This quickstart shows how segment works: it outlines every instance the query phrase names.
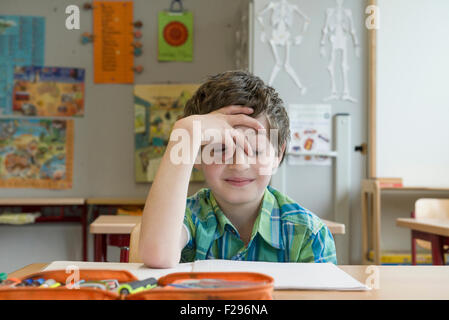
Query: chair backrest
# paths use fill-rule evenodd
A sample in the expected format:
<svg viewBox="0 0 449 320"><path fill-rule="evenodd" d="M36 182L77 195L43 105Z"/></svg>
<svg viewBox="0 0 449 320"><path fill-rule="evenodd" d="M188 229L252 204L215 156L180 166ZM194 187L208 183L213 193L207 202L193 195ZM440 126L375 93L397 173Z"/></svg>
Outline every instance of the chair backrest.
<svg viewBox="0 0 449 320"><path fill-rule="evenodd" d="M442 219L446 218L449 219L449 199L436 199L425 198L419 199L415 202L415 218L437 218Z"/></svg>
<svg viewBox="0 0 449 320"><path fill-rule="evenodd" d="M142 261L139 254L139 242L141 226L141 225L140 221L133 229L131 232L130 236L129 255L129 262L132 263L142 263Z"/></svg>

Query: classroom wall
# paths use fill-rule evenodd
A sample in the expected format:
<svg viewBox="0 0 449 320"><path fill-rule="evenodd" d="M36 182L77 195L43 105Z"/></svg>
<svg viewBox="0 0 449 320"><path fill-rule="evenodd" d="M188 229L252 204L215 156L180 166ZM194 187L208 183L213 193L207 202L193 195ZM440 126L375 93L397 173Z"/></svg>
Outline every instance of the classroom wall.
<svg viewBox="0 0 449 320"><path fill-rule="evenodd" d="M92 45L80 45L80 33L92 30L92 15L90 11L81 11L81 30L69 31L65 29L65 6L76 3L81 8L85 0L1 0L0 13L5 14L37 15L46 17L46 44L45 61L47 65L81 67L86 69L86 116L75 120L75 142L73 186L72 190L58 191L31 189L0 189L0 197L90 197L94 196L115 197L146 197L150 184L136 184L134 181L133 85L93 85ZM134 0L135 20L143 20L143 56L136 59L136 63L144 65L145 72L134 79L136 84L179 82L199 82L208 75L235 68L234 53L234 36L240 17L240 9L248 4L249 0L184 0L185 7L194 12L194 61L190 63L157 63L157 12L168 7L169 0ZM81 260L81 230L79 226L59 223L50 225L0 226L0 271L9 272L30 263L58 260ZM330 85L326 68L327 60L319 57L319 42L327 8L335 6L335 0L296 1L302 10L311 18L311 24L303 43L292 54L293 65L310 91L303 97L296 96L291 81L285 73L280 72L275 85L287 103L322 103L321 99L329 93ZM351 93L358 98L359 103L333 102L333 113L347 112L351 114L353 147L367 141L367 90L368 68L367 31L364 27L365 0L345 0L345 7L352 9L358 35L362 48L361 58L356 59L352 56L350 63L350 79ZM288 166L287 190L289 195L322 218L333 220L333 201L332 197L333 175L332 167L308 167ZM420 196L414 193L399 197L385 195L383 203L383 247L399 250L410 250L410 236L407 230L395 227L394 218L401 216L408 216L414 202ZM351 243L349 264L361 264L360 201L360 180L366 177L366 157L354 151L351 160L352 167L351 178L351 225L346 229ZM273 58L268 48L262 48L269 68L264 75L270 75ZM109 260L119 261L118 249L109 247ZM202 187L203 183L192 183L189 189L190 194ZM90 238L90 259L92 259L92 239Z"/></svg>
<svg viewBox="0 0 449 320"><path fill-rule="evenodd" d="M146 197L151 184L138 184L134 182L134 122L133 85L127 84L114 85L93 83L93 45L81 45L80 39L83 32L92 32L92 12L82 10L85 0L1 0L0 5L0 14L45 16L46 22L45 64L49 66L62 66L81 67L86 69L85 116L75 120L73 188L68 190L20 189L0 189L0 197ZM135 77L135 84L169 83L199 83L209 75L235 68L234 51L234 36L239 20L239 10L248 0L223 1L219 0L184 0L184 7L194 13L194 60L190 63L177 62L157 63L157 12L169 8L170 0L134 0L134 18L144 22L142 30L143 55L135 59L136 64L141 64L145 69L143 73ZM20 227L0 226L0 270L8 272L33 262L57 260L81 260L81 227L71 224L51 224ZM81 10L81 29L68 31L65 27L65 7L71 4L77 4ZM192 183L189 189L190 195L204 185L200 183ZM118 260L118 251L111 247L111 259ZM93 258L91 245L89 257Z"/></svg>
<svg viewBox="0 0 449 320"><path fill-rule="evenodd" d="M320 43L325 22L327 8L335 8L337 3L333 0L322 0L318 1L288 1L297 5L302 12L311 20L302 42L299 46L292 46L290 52L290 62L302 84L307 88L306 94L301 96L298 88L288 74L282 68L274 81L273 85L279 92L286 105L293 104L330 104L332 108L332 115L339 113L349 113L351 117L351 149L360 144L367 141L367 129L368 77L367 68L368 60L367 39L368 35L365 26L364 1L356 0L348 0L344 1L344 7L352 10L356 35L361 46L361 58L356 58L352 42L347 42L349 88L351 95L357 99L357 103L336 100L327 102L322 101L331 94L331 82L327 68L329 63L330 43L326 39L326 58L321 58L320 53ZM307 166L289 165L285 162L287 166L286 183L286 193L301 204L316 213L319 217L330 220L334 220L333 186L334 182L333 166ZM366 168L366 158L358 152L351 152L351 225L346 227L346 236L351 238L350 256L352 261L360 261L360 238L360 181L365 176ZM254 72L267 81L269 80L275 61L270 45L259 40L263 28L256 19L255 24L254 45ZM343 84L339 60L340 54L336 54L335 72L338 91L342 92ZM270 0L254 0L254 10L256 17L267 5ZM292 38L299 33L294 28L303 28L297 23L301 19L295 13L291 34ZM267 12L264 16L265 30L270 31L270 16ZM286 52L279 48L279 55L283 62ZM282 180L280 170L274 180L278 182ZM351 261L341 261L347 264Z"/></svg>

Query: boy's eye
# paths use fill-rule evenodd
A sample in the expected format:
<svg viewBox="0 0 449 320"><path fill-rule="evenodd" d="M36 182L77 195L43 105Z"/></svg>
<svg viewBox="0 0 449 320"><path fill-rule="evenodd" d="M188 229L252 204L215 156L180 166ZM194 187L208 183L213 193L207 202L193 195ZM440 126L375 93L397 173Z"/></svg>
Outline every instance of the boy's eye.
<svg viewBox="0 0 449 320"><path fill-rule="evenodd" d="M213 148L213 151L216 153L224 153L226 151L226 147L223 143L222 145L218 145Z"/></svg>

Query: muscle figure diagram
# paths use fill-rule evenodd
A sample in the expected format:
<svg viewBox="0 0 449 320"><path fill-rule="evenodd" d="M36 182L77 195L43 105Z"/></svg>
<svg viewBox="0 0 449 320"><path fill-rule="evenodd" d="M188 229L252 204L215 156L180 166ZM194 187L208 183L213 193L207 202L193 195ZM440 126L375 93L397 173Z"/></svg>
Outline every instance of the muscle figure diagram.
<svg viewBox="0 0 449 320"><path fill-rule="evenodd" d="M269 81L269 85L271 86L282 67L283 67L293 80L299 89L302 95L306 93L306 89L302 84L290 63L290 49L292 45L298 45L302 42L303 36L307 29L310 22L310 20L297 6L290 3L286 0L280 0L275 2L271 2L262 10L258 14L257 19L262 26L261 41L267 42L263 17L267 12L272 11L271 16L271 25L272 29L271 36L268 41L274 54L275 62ZM302 29L299 34L292 39L291 33L295 13L303 20ZM279 50L281 47L285 47L285 58L283 62L279 55Z"/></svg>
<svg viewBox="0 0 449 320"><path fill-rule="evenodd" d="M352 16L352 10L343 8L343 4L344 0L336 0L337 7L327 9L325 26L322 30L322 33L320 53L322 57L326 56L325 44L327 38L329 39L331 48L328 69L331 79L331 95L323 100L326 101L338 99L353 102L357 102L357 100L350 95L348 81L348 72L349 68L347 56L348 54L347 42L348 38L352 38L353 45L355 48L355 53L357 57L360 57L360 46L357 38ZM341 67L343 78L343 92L340 98L337 91L335 77L335 72L336 56L339 51L341 52Z"/></svg>

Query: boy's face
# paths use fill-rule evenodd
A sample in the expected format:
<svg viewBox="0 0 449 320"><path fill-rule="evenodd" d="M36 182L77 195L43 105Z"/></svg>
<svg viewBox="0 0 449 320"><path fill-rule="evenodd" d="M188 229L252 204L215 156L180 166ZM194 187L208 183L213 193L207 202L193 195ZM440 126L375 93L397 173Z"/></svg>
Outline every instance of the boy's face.
<svg viewBox="0 0 449 320"><path fill-rule="evenodd" d="M230 204L241 204L260 201L265 189L269 183L272 173L278 166L282 157L282 153L276 156L275 151L276 146L273 146L270 142L270 129L269 124L265 115L259 115L256 119L263 125L266 130L257 132L253 129L246 127L234 127L239 131L243 132L252 148L254 155L250 157L241 147L236 146L234 152L229 152L226 154L225 146L221 144L216 144L211 148L211 154L214 158L221 161L215 161L211 164L207 164L203 162L199 165L195 165L196 169L202 169L206 182L213 192L215 197Z"/></svg>

